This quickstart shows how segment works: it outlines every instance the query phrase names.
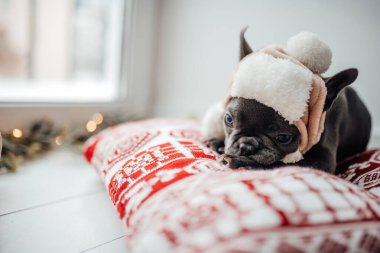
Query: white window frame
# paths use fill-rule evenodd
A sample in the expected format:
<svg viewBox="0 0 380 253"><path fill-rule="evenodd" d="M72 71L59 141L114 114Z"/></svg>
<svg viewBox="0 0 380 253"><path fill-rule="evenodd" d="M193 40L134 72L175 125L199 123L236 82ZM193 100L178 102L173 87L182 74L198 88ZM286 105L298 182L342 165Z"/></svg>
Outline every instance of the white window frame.
<svg viewBox="0 0 380 253"><path fill-rule="evenodd" d="M77 122L83 122L95 112L110 113L119 113L139 118L147 116L152 109L152 82L154 74L155 50L158 8L160 1L142 0L126 0L125 5L124 26L122 48L122 54L119 88L118 92L120 93L117 99L113 101L83 102L30 102L0 102L0 115L1 121L0 130L5 131L17 127L25 127L35 120L44 117L51 119L56 123L67 124L73 124Z"/></svg>
<svg viewBox="0 0 380 253"><path fill-rule="evenodd" d="M132 5L132 1L114 0L110 7L111 12L109 22L109 34L105 37L107 48L107 57L105 58L106 76L104 80L73 79L69 80L56 80L30 79L17 79L11 78L7 79L3 78L0 79L0 103L73 103L82 103L111 102L123 100L123 95L119 91L123 89L121 85L126 86L126 82L121 80L122 60L124 60L121 54L125 47L122 43L129 39L126 36L130 30L123 29L127 26L131 27L130 25L133 21Z"/></svg>

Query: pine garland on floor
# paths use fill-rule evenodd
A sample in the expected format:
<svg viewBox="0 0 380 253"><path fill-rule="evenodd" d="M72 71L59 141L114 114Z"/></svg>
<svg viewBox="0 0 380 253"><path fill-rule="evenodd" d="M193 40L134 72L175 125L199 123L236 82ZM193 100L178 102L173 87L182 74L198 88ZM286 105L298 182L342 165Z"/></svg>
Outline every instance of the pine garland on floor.
<svg viewBox="0 0 380 253"><path fill-rule="evenodd" d="M110 126L126 121L131 119L119 115L107 116L103 116L99 113L94 115L92 119L88 121L86 125L67 128L53 124L53 122L47 119L42 119L35 122L30 125L29 129L24 130L18 129L14 129L9 132L2 132L2 151L0 142L1 161L0 159L0 169L7 171L15 172L19 167L22 164L26 161L37 158L45 154L49 151L64 145L69 146L81 152L81 146L89 137Z"/></svg>

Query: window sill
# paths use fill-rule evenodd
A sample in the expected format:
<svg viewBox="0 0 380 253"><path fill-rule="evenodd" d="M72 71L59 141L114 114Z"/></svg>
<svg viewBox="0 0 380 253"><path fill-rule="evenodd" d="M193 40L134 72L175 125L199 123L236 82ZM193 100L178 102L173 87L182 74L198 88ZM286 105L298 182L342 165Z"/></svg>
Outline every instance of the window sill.
<svg viewBox="0 0 380 253"><path fill-rule="evenodd" d="M115 101L118 97L117 91L118 87L112 83L97 81L40 81L36 82L28 81L1 80L1 84L0 99L1 103L20 103L21 100L24 103L84 103L102 103Z"/></svg>

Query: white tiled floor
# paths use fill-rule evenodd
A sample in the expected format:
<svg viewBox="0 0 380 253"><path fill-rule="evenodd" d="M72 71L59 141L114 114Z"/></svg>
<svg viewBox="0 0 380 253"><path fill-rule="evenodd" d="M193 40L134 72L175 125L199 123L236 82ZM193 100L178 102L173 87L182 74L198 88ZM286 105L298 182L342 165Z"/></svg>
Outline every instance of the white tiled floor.
<svg viewBox="0 0 380 253"><path fill-rule="evenodd" d="M103 185L95 171L85 162L82 156L67 150L57 150L40 159L27 163L16 173L0 174L0 253L39 252L127 252L125 233L123 227Z"/></svg>

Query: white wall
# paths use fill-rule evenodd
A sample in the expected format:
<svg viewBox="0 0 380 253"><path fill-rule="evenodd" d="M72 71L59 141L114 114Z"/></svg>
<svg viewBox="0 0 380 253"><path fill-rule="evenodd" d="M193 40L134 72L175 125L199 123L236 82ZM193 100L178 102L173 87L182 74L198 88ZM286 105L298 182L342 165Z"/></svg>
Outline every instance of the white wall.
<svg viewBox="0 0 380 253"><path fill-rule="evenodd" d="M327 75L331 75L345 68L356 67L360 70L359 78L354 85L369 107L374 119L374 125L380 130L380 71L379 67L380 51L380 27L380 1L367 1L347 0L323 1L301 0L284 1L270 0L265 1L237 0L161 0L159 8L159 23L156 68L153 86L154 98L152 115L157 116L200 117L209 105L223 96L226 86L237 63L238 57L238 35L240 30L244 25L249 24L247 38L253 48L258 48L275 42L284 45L289 37L301 31L307 30L316 33L331 46L333 53L333 63Z"/></svg>

